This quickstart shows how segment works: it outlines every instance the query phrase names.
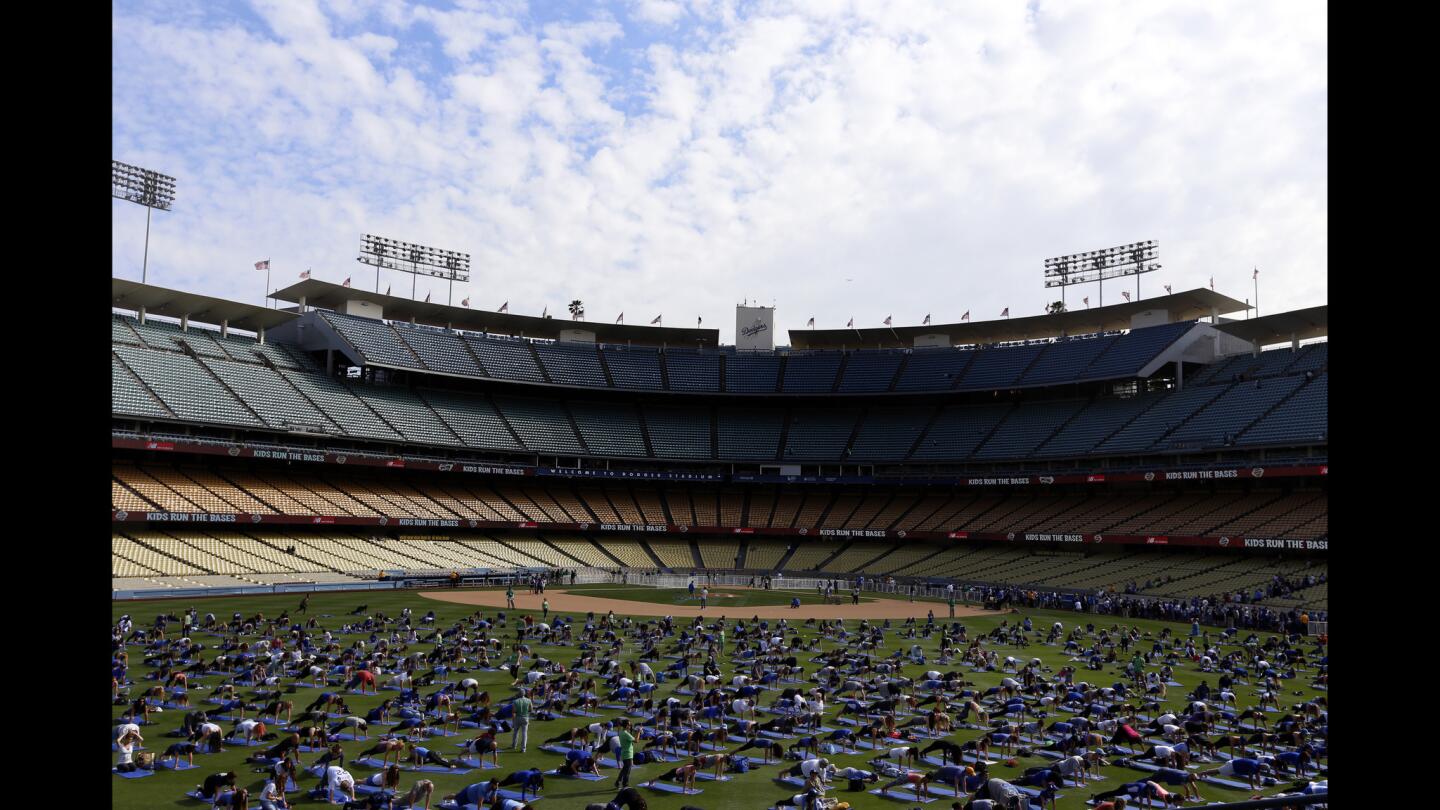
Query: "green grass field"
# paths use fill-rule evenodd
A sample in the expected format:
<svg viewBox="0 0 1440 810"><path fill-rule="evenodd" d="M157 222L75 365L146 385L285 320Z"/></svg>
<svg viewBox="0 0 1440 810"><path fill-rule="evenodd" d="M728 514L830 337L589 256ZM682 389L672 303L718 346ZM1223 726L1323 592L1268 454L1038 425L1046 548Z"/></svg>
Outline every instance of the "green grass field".
<svg viewBox="0 0 1440 810"><path fill-rule="evenodd" d="M182 796L209 774L234 769L239 775L239 785L258 793L264 777L243 761L250 749L228 746L223 753L196 755L197 769L183 772L160 771L142 779L112 778L114 808L203 807L202 803ZM405 607L410 607L416 619L433 609L441 629L477 611L474 607L425 599L413 591L317 594L310 598L309 616L321 617L322 626L334 630L350 618L346 615L360 604L394 617ZM724 783L700 782L703 794L687 796L643 790L651 807L673 810L687 804L710 810L722 808L763 808L797 790L773 781L776 765L753 770ZM299 595L112 603L112 622L128 612L139 627L147 627L159 613L180 614L191 606L227 620L233 612L274 616L297 607ZM467 776L426 775L438 785L432 807L437 807L440 797L475 781L483 781L527 767L555 768L562 758L537 750L540 741L592 719L564 718L531 724L529 754L502 753L499 771L472 770ZM543 801L536 806L545 810L576 810L591 802L603 802L614 796L613 771L605 770L608 778L600 783L547 777ZM1093 619L1080 614L1031 611L1023 614L995 614L961 620L974 636L1027 614L1039 629L1060 620L1067 628ZM1087 788L1065 789L1057 810L1080 810L1091 793L1141 778L1143 772L1113 765L1102 772L1108 778ZM574 588L575 592L664 603L675 601L677 592L630 586L587 586ZM183 711L171 710L155 716L159 723L143 727L148 750L158 753L174 740L162 734L179 726ZM842 783L830 793L857 808L908 808L917 805L846 790ZM1170 688L1168 707L1183 707L1186 693L1201 681L1200 674L1187 667L1175 674L1183 686ZM508 676L503 672L469 672L498 699L511 695ZM1024 650L1023 657L1041 657L1053 669L1069 663L1060 648L1032 644ZM1165 626L1162 622L1092 617L1098 627L1133 626L1146 633L1155 633ZM1234 801L1248 797L1249 792L1201 784L1201 793L1207 801ZM154 683L143 679L146 673L139 647L129 647L134 692ZM201 706L209 688L222 680L220 675L191 680L191 704ZM1287 683L1286 705L1321 694L1309 689L1303 677ZM1115 665L1100 673L1081 669L1076 678L1106 685L1122 679ZM730 603L737 607L764 604L788 604L790 593L738 592L748 599L778 599L782 601ZM992 775L1007 778L1046 760L1034 757L1020 760L1016 769L1002 764L992 768ZM346 695L352 710L362 715L392 692L368 697ZM636 766L631 784L637 784L673 766L664 764ZM459 751L452 743L475 736L462 728L463 737L434 739L432 746L447 756ZM965 677L982 688L997 685L1003 673L967 672ZM543 647L536 652L567 664L576 654L573 648ZM830 756L837 765L865 767L870 753ZM295 701L297 713L322 690L302 687L287 698ZM1241 708L1256 703L1252 687L1236 687ZM348 756L370 747L380 726L371 728L372 742L344 743ZM906 665L903 672L913 677L932 667L946 672L957 667ZM961 730L948 738L960 742L977 737L982 732ZM360 779L375 771L346 761L348 768ZM910 645L892 636L882 655ZM949 810L951 799L941 797L926 806L938 810ZM656 691L657 698L668 697L674 684L671 680ZM937 637L923 642L932 657L938 649ZM317 805L292 792L292 805ZM922 622L929 605L916 604L915 616ZM302 774L301 786L308 790L317 780ZM400 784L407 790L416 775L405 773ZM1189 626L1169 625L1173 633L1185 635ZM301 754L302 766L312 763L317 754ZM342 646L365 637L338 636ZM1261 791L1268 795L1282 790L1287 783ZM219 643L219 638L201 635L204 644ZM801 655L809 673L815 671L806 654ZM124 707L114 706L111 717L120 718ZM513 639L513 625L499 635ZM502 746L509 745L509 733L499 736ZM484 614L492 618L497 610L483 607ZM213 649L206 649L207 661L218 653ZM734 611L728 615L732 621L743 616ZM626 659L639 651L629 647ZM761 706L774 699L761 696ZM527 611L509 611L511 616ZM584 616L575 616L580 626Z"/></svg>

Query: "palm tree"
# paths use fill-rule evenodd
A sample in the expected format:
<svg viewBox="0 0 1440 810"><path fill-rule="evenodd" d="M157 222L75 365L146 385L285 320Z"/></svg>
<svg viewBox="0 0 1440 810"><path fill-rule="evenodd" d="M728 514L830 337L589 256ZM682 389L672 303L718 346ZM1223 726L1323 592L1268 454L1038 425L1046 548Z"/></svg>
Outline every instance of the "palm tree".
<svg viewBox="0 0 1440 810"><path fill-rule="evenodd" d="M572 316L572 320L579 320L584 317L583 301L576 299L570 302L568 309Z"/></svg>

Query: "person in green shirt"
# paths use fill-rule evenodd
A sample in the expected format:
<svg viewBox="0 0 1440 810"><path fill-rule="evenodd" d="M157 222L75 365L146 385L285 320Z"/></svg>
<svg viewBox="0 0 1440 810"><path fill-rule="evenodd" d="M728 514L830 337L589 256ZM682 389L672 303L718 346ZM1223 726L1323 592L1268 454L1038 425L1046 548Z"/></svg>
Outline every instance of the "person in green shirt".
<svg viewBox="0 0 1440 810"><path fill-rule="evenodd" d="M630 731L631 723L628 718L621 718L620 723L620 729L617 735L619 746L618 758L621 764L621 768L616 781L616 788L621 789L628 787L631 770L633 766L635 738Z"/></svg>
<svg viewBox="0 0 1440 810"><path fill-rule="evenodd" d="M548 598L542 600L542 616L548 620L548 613L549 607Z"/></svg>
<svg viewBox="0 0 1440 810"><path fill-rule="evenodd" d="M521 753L525 753L528 746L528 729L533 703L527 696L527 690L522 689L519 697L513 701L514 716L513 720L514 724L512 736L512 750L517 748Z"/></svg>
<svg viewBox="0 0 1440 810"><path fill-rule="evenodd" d="M515 606L513 584L511 585L507 585L506 597L507 601L507 608L514 610Z"/></svg>

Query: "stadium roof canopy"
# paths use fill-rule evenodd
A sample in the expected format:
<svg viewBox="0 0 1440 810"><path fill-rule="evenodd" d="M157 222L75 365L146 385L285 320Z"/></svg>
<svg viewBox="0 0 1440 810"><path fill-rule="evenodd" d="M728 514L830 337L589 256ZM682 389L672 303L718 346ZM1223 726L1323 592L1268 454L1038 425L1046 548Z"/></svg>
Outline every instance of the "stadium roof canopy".
<svg viewBox="0 0 1440 810"><path fill-rule="evenodd" d="M1261 346L1311 339L1328 335L1328 304L1313 307L1243 320L1228 321L1216 324L1216 328L1236 337Z"/></svg>
<svg viewBox="0 0 1440 810"><path fill-rule="evenodd" d="M562 330L580 330L593 333L596 341L601 343L620 344L717 347L719 340L719 330L612 324L501 313L426 302L375 293L309 278L276 292L271 297L284 301L339 311L347 301L363 301L382 308L383 318L470 331L558 340Z"/></svg>
<svg viewBox="0 0 1440 810"><path fill-rule="evenodd" d="M146 314L193 320L256 332L282 324L297 317L296 313L155 286L112 277L112 307L138 311L143 309Z"/></svg>
<svg viewBox="0 0 1440 810"><path fill-rule="evenodd" d="M1061 313L969 323L828 330L793 329L789 331L792 348L803 349L878 347L897 348L914 346L917 336L944 335L951 345L989 344L1130 329L1133 316L1156 310L1167 310L1170 322L1189 320L1247 310L1248 304L1208 289L1198 288L1190 291L1101 307L1072 310Z"/></svg>

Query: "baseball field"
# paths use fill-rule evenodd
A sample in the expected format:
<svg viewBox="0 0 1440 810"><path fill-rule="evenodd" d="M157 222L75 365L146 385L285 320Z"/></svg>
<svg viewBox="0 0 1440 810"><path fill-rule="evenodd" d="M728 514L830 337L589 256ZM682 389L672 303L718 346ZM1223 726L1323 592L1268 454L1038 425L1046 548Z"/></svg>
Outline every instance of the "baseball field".
<svg viewBox="0 0 1440 810"><path fill-rule="evenodd" d="M816 623L825 619L841 619L852 632L864 621L889 624L883 647L870 652L876 659L903 653L894 663L902 675L920 680L926 670L961 671L970 688L984 692L1010 673L938 663L940 632L921 633L933 610L936 625L963 624L972 640L1002 626L1012 627L1029 619L1034 627L1023 646L986 642L1001 658L1040 659L1048 676L1067 666L1078 668L1073 679L1104 687L1128 680L1122 670L1134 651L1149 652L1165 629L1170 635L1160 644L1167 653L1190 634L1191 626L1063 612L1019 611L996 612L963 605L952 620L945 602L898 599L869 594L852 606L847 592L841 604L827 604L812 591L766 591L727 587L711 589L705 609L685 590L614 584L551 588L542 596L516 586L516 609L506 609L504 589L314 593L304 615L297 615L300 595L119 602L112 603L112 624L128 613L136 628L150 628L158 615L180 616L193 607L202 616L212 612L221 623L233 617L272 619L288 613L291 621L319 620L314 636L330 630L337 651L363 641L373 651L372 632L340 633L341 626L381 613L392 619L409 607L422 639L462 622L473 637L473 622L482 617L496 623L490 633L512 645L522 615L553 621L558 616L572 619L577 640L591 611L598 622L611 610L619 617L635 617L635 625L662 616L674 616L677 630L690 627L693 615L708 623L724 617L728 631L739 621L788 622L790 631L806 641L819 638ZM263 767L243 761L260 748L227 742L223 752L196 754L194 770L161 770L139 778L112 777L114 808L206 807L206 803L184 796L210 774L235 770L238 785L257 795L264 782ZM624 716L623 710L602 709L600 718L568 717L532 722L528 754L511 753L509 732L498 734L500 769L417 774L406 770L399 788L405 792L419 775L434 781L437 787L430 806L439 808L441 797L474 783L528 768L555 769L564 757L540 749L540 742L574 727ZM796 763L795 759L731 775L727 781L700 781L698 794L683 795L640 788L653 808L765 808L801 789L775 780L777 772ZM1106 629L1113 640L1127 627L1141 634L1127 653L1116 649L1117 661L1093 671L1059 646L1043 643L1054 622L1063 623L1066 634L1078 625L1087 648ZM615 770L606 768L600 781L548 776L536 808L575 810L613 798ZM892 799L849 789L838 780L827 794L858 808L949 808L955 799L941 795L920 803L910 788L892 788ZM1054 805L1057 810L1079 810L1094 793L1145 778L1146 772L1112 762L1099 770L1103 778L1083 787L1064 787ZM445 681L473 678L499 702L515 696L508 673L461 665L419 693L429 696ZM1204 680L1214 688L1218 673L1200 673L1192 661L1180 658L1162 706L1178 713L1188 704L1187 694ZM177 739L165 735L180 726L185 709L165 709L141 727L146 751L158 754ZM141 644L127 644L129 684L122 687L132 699L156 684ZM1203 783L1198 787L1205 802L1230 801L1281 792L1299 779L1282 777L1277 784L1254 791ZM256 645L264 636L197 632L191 637L205 646L199 657L206 662L235 644ZM1312 687L1314 664L1284 682L1280 709L1327 694ZM992 752L990 774L1005 779L1017 778L1027 768L1049 762L1040 756L1010 757ZM292 687L296 678L286 676L276 686L299 712L323 691L343 692L343 685ZM386 731L387 725L370 725L367 740L344 742L347 768L360 780L377 770L351 761ZM214 688L230 679L223 674L195 675L187 683L191 710L204 707ZM381 690L378 695L343 694L352 713L361 716L398 692ZM448 758L459 754L458 742L472 738L480 732L463 727L458 736L434 736L428 744ZM537 655L567 665L580 654L573 641L567 645L531 645ZM673 762L636 765L630 782L636 786L675 766ZM827 755L832 764L870 769L874 753ZM304 796L320 780L301 772L300 791L287 794L293 806L323 804ZM1256 685L1235 686L1236 712L1257 705ZM769 707L784 686L803 689L815 684L780 684L756 697L758 707ZM730 656L735 635L719 660L723 685L736 670ZM641 649L621 631L625 643L617 659L628 664ZM811 662L817 651L798 652L806 679L822 665ZM961 743L982 736L979 729L959 729L945 738ZM653 692L658 703L672 694L678 681L672 677ZM827 698L826 725L832 727L842 702ZM421 641L396 652L402 654L434 650L434 641ZM927 664L911 663L908 654L916 643L926 652ZM117 725L130 703L116 700L111 717ZM829 637L818 641L819 652L834 650L841 642ZM671 653L677 640L673 635L660 644L661 653ZM170 622L166 637L179 638L179 620ZM301 767L314 763L317 753L300 754ZM674 660L663 657L652 663L657 673ZM242 699L254 694L256 686L239 685ZM1044 725L1072 715L1051 712ZM421 626L420 619L433 610L435 622ZM1217 628L1204 628L1213 643L1220 637ZM600 682L595 690L603 696L611 689ZM549 602L548 616L541 617L542 599ZM1217 767L1218 763L1200 763L1194 770ZM1311 652L1315 644L1306 639L1301 648ZM1275 635L1258 633L1260 644ZM915 638L905 638L914 620ZM1242 630L1233 640L1242 641L1249 633ZM1220 647L1223 653L1237 649L1233 644ZM264 699L245 715L254 716ZM797 596L801 607L790 607Z"/></svg>

